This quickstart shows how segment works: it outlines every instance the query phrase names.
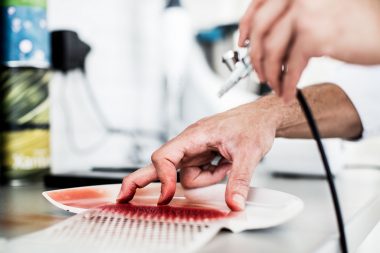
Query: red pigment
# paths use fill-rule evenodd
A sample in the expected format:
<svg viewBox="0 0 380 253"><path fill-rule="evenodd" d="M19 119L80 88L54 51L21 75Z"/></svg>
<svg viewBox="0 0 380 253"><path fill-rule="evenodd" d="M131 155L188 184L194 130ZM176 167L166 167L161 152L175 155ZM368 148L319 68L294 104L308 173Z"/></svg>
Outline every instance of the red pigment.
<svg viewBox="0 0 380 253"><path fill-rule="evenodd" d="M58 202L69 200L91 199L98 198L104 198L108 196L105 192L97 190L98 189L84 188L75 188L71 189L67 189L60 191L54 191L47 194L53 199Z"/></svg>
<svg viewBox="0 0 380 253"><path fill-rule="evenodd" d="M227 216L227 213L219 210L206 208L185 207L165 206L144 206L129 204L116 204L114 205L107 205L99 208L102 210L111 212L122 215L128 217L138 219L140 218L146 220L160 220L169 221L173 220L184 221L198 221L213 220L223 218Z"/></svg>
<svg viewBox="0 0 380 253"><path fill-rule="evenodd" d="M87 209L94 208L112 203L106 192L97 189L85 188L75 188L71 189L66 189L61 191L49 192L48 195L54 200L62 204L69 206Z"/></svg>
<svg viewBox="0 0 380 253"><path fill-rule="evenodd" d="M80 199L78 200L72 200L62 201L61 203L67 206L75 207L79 208L88 209L95 208L101 206L102 206L113 203L107 199L86 199L82 200Z"/></svg>

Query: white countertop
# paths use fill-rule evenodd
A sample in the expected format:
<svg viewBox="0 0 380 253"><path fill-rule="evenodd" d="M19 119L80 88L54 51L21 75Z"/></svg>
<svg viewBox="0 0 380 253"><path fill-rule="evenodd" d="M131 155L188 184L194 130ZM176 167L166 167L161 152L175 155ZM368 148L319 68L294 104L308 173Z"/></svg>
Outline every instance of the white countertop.
<svg viewBox="0 0 380 253"><path fill-rule="evenodd" d="M312 252L338 252L337 227L331 199L327 184L323 179L292 178L274 177L263 168L258 168L251 185L284 191L300 197L305 202L305 209L301 214L289 222L278 227L235 234L228 231L221 231L201 252L283 252L299 253ZM380 220L380 169L364 169L345 169L336 179L337 186L345 219L348 243L352 253L357 249ZM69 214L50 205L41 195L44 188L41 183L23 187L0 187L1 200L0 209L0 237L7 238L12 238L38 230L67 218ZM373 239L371 245L377 244Z"/></svg>

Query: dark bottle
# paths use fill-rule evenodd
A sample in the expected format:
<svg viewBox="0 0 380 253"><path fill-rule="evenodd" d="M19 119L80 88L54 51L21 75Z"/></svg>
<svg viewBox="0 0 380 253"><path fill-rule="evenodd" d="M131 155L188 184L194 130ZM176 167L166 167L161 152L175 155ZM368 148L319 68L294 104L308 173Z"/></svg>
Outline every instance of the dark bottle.
<svg viewBox="0 0 380 253"><path fill-rule="evenodd" d="M38 178L47 172L50 166L50 147L49 114L48 85L51 74L49 69L50 63L50 44L46 18L46 0L0 0L0 97L0 110L1 152L0 161L1 181L13 184L22 184Z"/></svg>

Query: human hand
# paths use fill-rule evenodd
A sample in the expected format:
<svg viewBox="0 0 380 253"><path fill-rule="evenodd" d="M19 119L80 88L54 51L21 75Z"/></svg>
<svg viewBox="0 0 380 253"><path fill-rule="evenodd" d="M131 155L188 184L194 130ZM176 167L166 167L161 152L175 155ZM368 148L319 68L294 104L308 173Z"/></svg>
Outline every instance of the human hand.
<svg viewBox="0 0 380 253"><path fill-rule="evenodd" d="M246 200L253 171L263 156L268 152L272 145L280 115L278 110L273 110L273 106L269 106L271 99L267 97L256 102L244 105L223 113L203 119L190 126L179 135L154 152L152 156L152 164L133 173L124 178L117 202L123 203L132 200L137 188L141 188L158 179L162 182L161 194L157 204L168 204L173 197L176 189L176 178L177 170L180 170L180 182L186 188L195 188L214 184L222 180L225 176L229 175L225 196L226 202L230 209L238 211L244 209ZM210 164L217 153L223 157L217 166Z"/></svg>
<svg viewBox="0 0 380 253"><path fill-rule="evenodd" d="M380 1L376 0L288 0L253 0L242 19L240 23L240 32L239 45L244 46L246 40L250 40L250 51L251 61L261 81L267 81L275 92L287 102L295 97L297 83L303 71L311 57L328 56L344 61L359 64L380 64Z"/></svg>

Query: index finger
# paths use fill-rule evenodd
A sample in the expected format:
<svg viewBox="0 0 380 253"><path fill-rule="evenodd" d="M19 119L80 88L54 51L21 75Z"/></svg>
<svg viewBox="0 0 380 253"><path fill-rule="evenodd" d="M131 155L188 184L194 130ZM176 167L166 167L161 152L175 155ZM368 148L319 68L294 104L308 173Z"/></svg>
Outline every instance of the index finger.
<svg viewBox="0 0 380 253"><path fill-rule="evenodd" d="M122 184L121 189L116 201L119 203L126 203L132 200L136 192L137 188L142 188L149 184L150 183L157 180L158 178L156 170L152 164L148 166L140 169L130 174L124 178Z"/></svg>
<svg viewBox="0 0 380 253"><path fill-rule="evenodd" d="M261 4L265 0L253 0L240 21L239 28L240 35L239 36L238 44L241 48L245 46L245 42L250 36L250 32L253 16L256 10Z"/></svg>
<svg viewBox="0 0 380 253"><path fill-rule="evenodd" d="M162 184L161 187L161 194L159 199L158 204L163 205L169 203L175 194L177 178L177 169L179 169L180 164L185 155L190 156L190 157L206 151L207 151L207 146L205 140L203 139L203 135L197 134L190 134L191 130L186 131L153 153L152 158L153 165L156 169L157 175Z"/></svg>

